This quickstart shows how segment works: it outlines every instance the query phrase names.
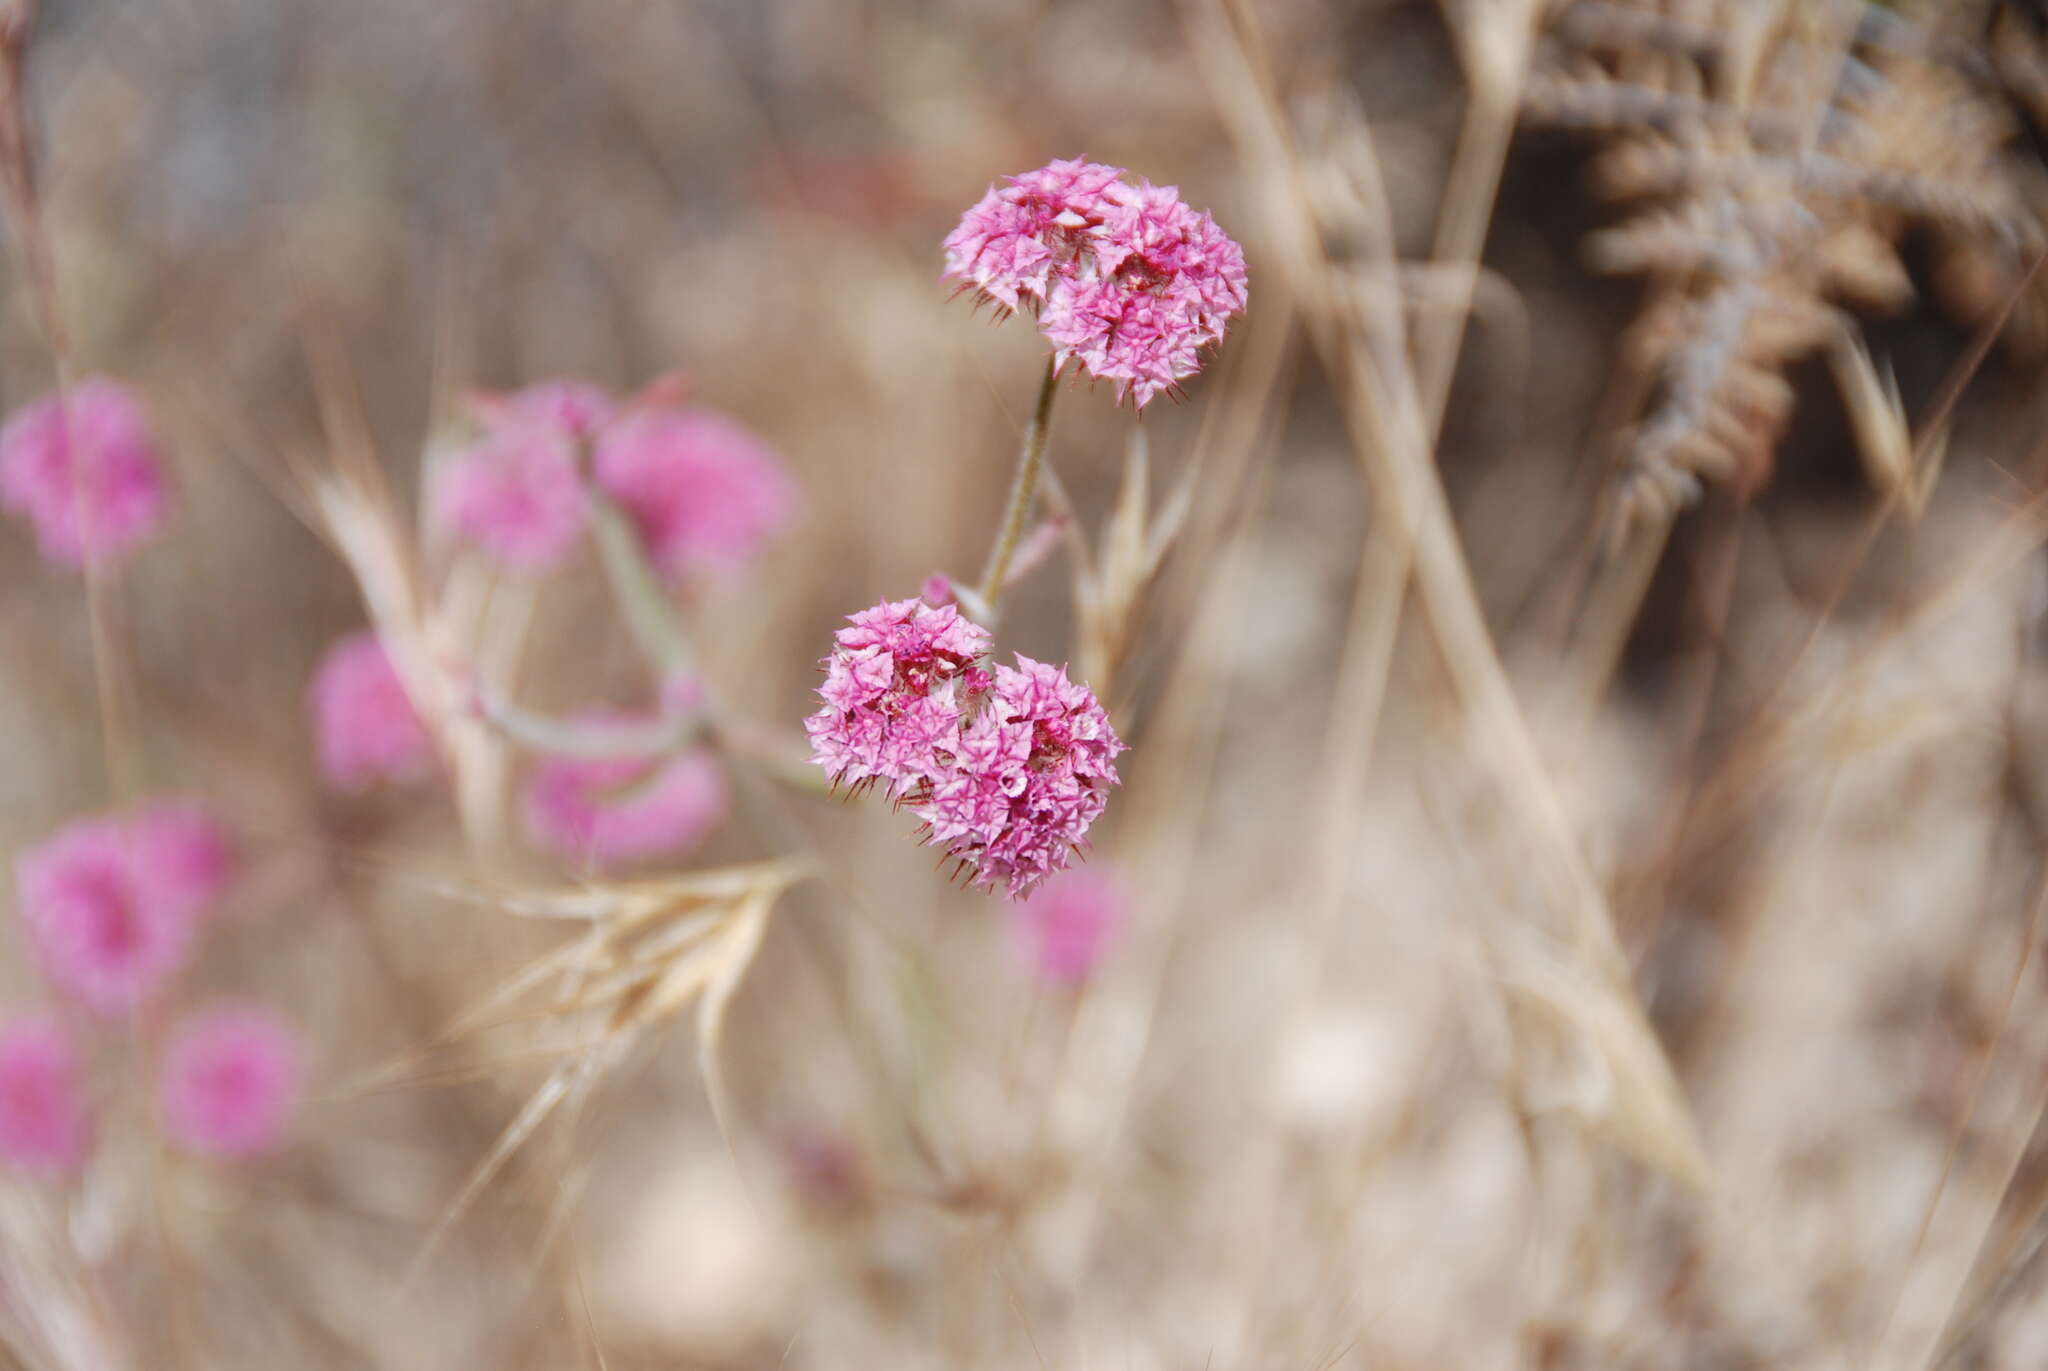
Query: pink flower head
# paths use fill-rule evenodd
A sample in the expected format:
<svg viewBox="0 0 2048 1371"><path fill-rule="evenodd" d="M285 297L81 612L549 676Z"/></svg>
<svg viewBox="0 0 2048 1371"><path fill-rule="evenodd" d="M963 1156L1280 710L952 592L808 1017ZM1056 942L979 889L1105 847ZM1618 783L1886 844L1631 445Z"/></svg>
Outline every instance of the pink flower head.
<svg viewBox="0 0 2048 1371"><path fill-rule="evenodd" d="M1062 868L1106 805L1108 789L1119 782L1114 758L1125 749L1091 690L1068 680L1065 669L1019 656L1016 669L999 666L981 711L960 729L954 765L934 780L928 798L912 811L928 825L927 841L945 847L948 855L972 868L972 884L992 887L1001 881L1012 898L1020 898Z"/></svg>
<svg viewBox="0 0 2048 1371"><path fill-rule="evenodd" d="M911 599L884 603L849 617L850 627L838 630L834 651L822 663L827 679L818 692L825 706L805 721L815 760L835 783L856 787L873 782L899 797L922 793L950 763L969 698L986 685L986 674L973 665L992 646L988 632L961 615L955 606Z"/></svg>
<svg viewBox="0 0 2048 1371"><path fill-rule="evenodd" d="M69 1042L53 1018L38 1015L14 1019L0 1028L0 1159L25 1171L50 1177L74 1171L82 1161L91 1141L91 1126L79 1085L77 1060Z"/></svg>
<svg viewBox="0 0 2048 1371"><path fill-rule="evenodd" d="M660 758L604 758L548 757L537 766L524 793L528 832L541 847L585 866L610 867L679 854L695 846L724 816L728 806L728 784L717 760L699 748ZM617 715L586 715L586 724L617 722Z"/></svg>
<svg viewBox="0 0 2048 1371"><path fill-rule="evenodd" d="M135 397L123 384L94 377L75 386L64 400L49 395L19 410L0 430L0 505L33 521L44 557L62 565L103 567L117 564L158 531L167 513L171 495L146 415Z"/></svg>
<svg viewBox="0 0 2048 1371"><path fill-rule="evenodd" d="M94 1011L108 1016L129 1011L150 997L184 964L199 916L220 891L227 877L228 857L225 839L195 807L183 802L154 807L132 817L102 816L77 821L17 857L16 872L19 905L31 940L51 981Z"/></svg>
<svg viewBox="0 0 2048 1371"><path fill-rule="evenodd" d="M137 871L146 872L158 899L180 917L197 922L225 890L233 875L234 853L227 834L201 803L191 797L160 800L140 810L127 823L127 839Z"/></svg>
<svg viewBox="0 0 2048 1371"><path fill-rule="evenodd" d="M175 1027L165 1048L158 1074L158 1101L164 1127L173 1140L192 1151L231 1158L247 1158L271 1149L278 1142L298 1097L302 1076L301 1050L295 1030L275 1013L258 1005L216 1005L189 1016Z"/></svg>
<svg viewBox="0 0 2048 1371"><path fill-rule="evenodd" d="M417 712L383 644L374 632L366 630L346 635L329 648L318 668L308 694L321 772L332 785L345 790L361 790L382 779L402 783L420 780L432 770L436 755L433 739Z"/></svg>
<svg viewBox="0 0 2048 1371"><path fill-rule="evenodd" d="M637 527L658 570L672 581L700 572L737 569L752 559L762 543L789 519L796 501L795 488L776 453L742 425L716 412L693 408L641 407L627 413L598 436L594 460L594 478Z"/></svg>
<svg viewBox="0 0 2048 1371"><path fill-rule="evenodd" d="M1126 900L1121 884L1110 875L1094 868L1073 868L1058 874L1016 906L1018 925L1041 977L1054 984L1073 985L1086 979L1124 915Z"/></svg>
<svg viewBox="0 0 2048 1371"><path fill-rule="evenodd" d="M514 392L479 392L469 396L470 404L486 425L495 429L539 429L556 432L575 440L588 441L613 417L615 406L610 394L601 387L582 381L559 379L534 383Z"/></svg>
<svg viewBox="0 0 2048 1371"><path fill-rule="evenodd" d="M1055 275L1075 269L1114 207L1105 192L1126 173L1120 168L1074 159L1008 178L1008 187L991 187L944 242L947 279L964 281L1006 309L1019 309L1028 295L1042 304Z"/></svg>
<svg viewBox="0 0 2048 1371"><path fill-rule="evenodd" d="M504 424L491 428L474 443L447 458L436 476L430 501L435 521L511 566L530 571L546 570L563 561L580 536L585 518L585 500L578 473L575 441L564 429L552 423Z"/></svg>
<svg viewBox="0 0 2048 1371"><path fill-rule="evenodd" d="M1174 187L1126 183L1122 170L1076 160L1010 178L1010 186L990 189L946 240L947 278L962 281L1005 308L1035 308L1060 365L1075 359L1095 378L1112 381L1139 409L1199 370L1203 350L1221 341L1229 318L1245 309L1247 273L1242 250L1207 215L1187 207Z"/></svg>

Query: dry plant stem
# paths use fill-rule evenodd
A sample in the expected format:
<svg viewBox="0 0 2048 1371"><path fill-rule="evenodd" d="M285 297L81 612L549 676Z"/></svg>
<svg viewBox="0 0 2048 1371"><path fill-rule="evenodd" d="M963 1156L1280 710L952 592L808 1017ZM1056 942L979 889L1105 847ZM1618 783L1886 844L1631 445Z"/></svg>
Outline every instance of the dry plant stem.
<svg viewBox="0 0 2048 1371"><path fill-rule="evenodd" d="M1458 35L1470 97L1449 174L1431 252L1431 267L1465 266L1474 270L1445 273L1451 298L1442 311L1424 318L1417 327L1417 372L1432 442L1440 435L1449 392L1478 281L1477 267L1492 220L1492 212L1518 113L1535 6L1528 0L1504 0L1481 7L1483 13L1461 27L1446 13Z"/></svg>
<svg viewBox="0 0 2048 1371"><path fill-rule="evenodd" d="M1377 725L1385 702L1414 551L1408 529L1389 500L1375 499L1354 582L1353 597L1325 739L1318 860L1309 868L1307 896L1311 945L1323 949L1336 934L1354 859L1358 804L1371 765ZM1441 433L1450 387L1478 285L1478 267L1519 102L1520 49L1501 61L1498 45L1488 42L1492 25L1475 20L1464 32L1472 93L1440 210L1429 268L1449 282L1441 309L1422 312L1414 337L1425 420L1432 448ZM1282 1138L1275 1136L1254 1163L1266 1184L1288 1161ZM1398 296L1376 295L1381 330L1397 336L1405 327ZM1318 1009L1318 996L1298 996L1280 1030L1283 1041ZM1247 1244L1248 1273L1273 1259L1271 1240ZM1526 43L1528 6L1516 4L1518 31Z"/></svg>
<svg viewBox="0 0 2048 1371"><path fill-rule="evenodd" d="M1723 751L1721 763L1691 794L1673 838L1670 862L1681 862L1687 853L1712 845L1743 810L1738 798L1752 778L1782 749L1795 718L1776 708L1797 678L1798 669L1818 643L1906 495L1902 485L1887 490L1858 529L1838 573L1827 585L1818 608L1747 724ZM1957 403L2048 258L2038 254L1999 312L1987 321L1945 377L1915 442L1908 468L1921 471L1945 429ZM1626 607L1628 620L1646 588L1652 566L1644 566L1641 586ZM1617 635L1626 634L1626 622L1616 624ZM1668 534L1668 522L1659 531Z"/></svg>
<svg viewBox="0 0 2048 1371"><path fill-rule="evenodd" d="M0 18L0 78L6 86L0 94L0 175L22 267L51 356L60 400L68 394L75 370L73 354L58 298L54 260L42 212L33 152L29 140L25 82L26 52L38 18L39 0L16 0ZM83 567L96 692L111 791L118 805L136 797L140 792L132 702L125 684L122 644L125 640L118 579L87 557Z"/></svg>
<svg viewBox="0 0 2048 1371"><path fill-rule="evenodd" d="M1025 434L1016 474L1012 483L1003 520L982 576L979 595L992 624L998 615L1000 599L1011 561L1034 504L1049 438L1052 411L1056 396L1060 367L1056 357L1049 358L1031 420Z"/></svg>
<svg viewBox="0 0 2048 1371"><path fill-rule="evenodd" d="M1973 1072L1963 1109L1950 1130L1939 1181L1930 1195L1904 1269L1898 1281L1884 1321L1863 1364L1875 1367L1894 1364L1912 1371L1939 1363L1938 1353L1966 1302L1979 1262L1963 1273L1949 1302L1949 1315L1943 1326L1927 1334L1924 1343L1888 1360L1885 1355L1899 1308L1918 1271L1920 1258L1949 1190L1949 1182L1987 1080L2000 1053L2039 946L2044 917L2048 917L2048 864L2042 864L2036 871L2034 895L2019 959L2015 965L1993 1034ZM1972 1248L1979 1258L1989 1244L1997 1216L2048 1102L2045 1097L2026 1130L2010 1141L2000 1168L2002 1175Z"/></svg>
<svg viewBox="0 0 2048 1371"><path fill-rule="evenodd" d="M1503 798L1513 798L1538 858L1537 875L1567 920L1577 954L1610 996L1606 1065L1630 1078L1614 1082L1630 1099L1610 1117L1643 1156L1689 1184L1704 1185L1708 1176L1693 1123L1667 1059L1636 1000L1603 893L1587 865L1499 660L1433 463L1427 425L1404 340L1368 326L1360 338L1326 314L1312 317L1311 332L1343 395L1346 419L1377 496L1388 502L1414 542L1416 585L1450 679L1474 729L1474 754L1490 763ZM1283 251L1311 299L1339 299L1300 168L1248 5L1224 0L1235 42L1224 46L1218 75L1233 85L1224 103L1251 155L1262 164L1282 169L1290 192L1277 198Z"/></svg>
<svg viewBox="0 0 2048 1371"><path fill-rule="evenodd" d="M1131 787L1122 840L1140 902L1132 914L1130 938L1113 977L1092 986L1076 1012L1041 1126L1058 1148L1078 1156L1099 1193L1112 1183L1099 1164L1114 1149L1137 1093L1134 1085L1156 1024L1181 921L1170 916L1183 902L1202 821L1176 806L1191 793L1213 804L1213 789L1199 783L1213 768L1230 705L1229 680L1217 667L1243 606L1239 592L1268 500L1279 396L1292 352L1298 310L1283 285L1268 292L1264 309L1255 312L1209 421L1215 424L1214 451L1187 542L1176 562L1184 588L1174 597L1186 611L1159 615L1188 628L1181 634ZM1093 1249L1105 1205L1089 1205L1086 1230L1074 1241L1077 1252Z"/></svg>

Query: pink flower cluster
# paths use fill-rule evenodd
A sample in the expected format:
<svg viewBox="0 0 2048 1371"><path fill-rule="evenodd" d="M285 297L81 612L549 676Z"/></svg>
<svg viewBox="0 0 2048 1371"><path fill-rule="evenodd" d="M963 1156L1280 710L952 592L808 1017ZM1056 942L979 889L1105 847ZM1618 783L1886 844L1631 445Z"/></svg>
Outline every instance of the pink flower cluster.
<svg viewBox="0 0 2048 1371"><path fill-rule="evenodd" d="M23 1016L0 1026L0 1158L19 1169L42 1177L69 1174L82 1162L91 1143L91 1122L80 1085L78 1063L72 1045L55 1019L45 1015Z"/></svg>
<svg viewBox="0 0 2048 1371"><path fill-rule="evenodd" d="M1068 870L1048 881L1027 899L1016 905L1017 923L1028 953L1042 979L1056 985L1076 985L1088 978L1124 917L1127 901L1123 885L1112 875L1093 867Z"/></svg>
<svg viewBox="0 0 2048 1371"><path fill-rule="evenodd" d="M1222 340L1229 319L1247 306L1247 271L1242 249L1206 214L1186 206L1175 187L1126 183L1124 169L1074 159L1008 178L1008 186L992 187L945 240L946 279L962 282L1005 309L1032 308L1061 365L1074 358L1095 378L1112 381L1139 408L1200 370L1202 350Z"/></svg>
<svg viewBox="0 0 2048 1371"><path fill-rule="evenodd" d="M157 1079L159 1113L167 1134L177 1143L196 1152L240 1160L268 1150L280 1139L300 1090L302 1072L298 1039L290 1025L269 1009L255 1005L226 1002L190 1014L172 1032L163 1053Z"/></svg>
<svg viewBox="0 0 2048 1371"><path fill-rule="evenodd" d="M926 839L971 870L974 885L1002 885L1016 899L1065 866L1106 804L1107 790L1118 782L1114 758L1124 749L1092 691L1067 679L1065 669L1017 656L1017 667L980 668L974 662L992 646L987 632L961 617L953 606L889 601L853 616L824 663L823 708L805 721L815 760L837 784L880 785L924 822Z"/></svg>
<svg viewBox="0 0 2048 1371"><path fill-rule="evenodd" d="M17 897L31 941L49 980L95 1013L110 1016L130 1012L151 998L184 964L203 915L228 882L229 854L225 837L206 815L190 802L163 802L130 816L102 816L76 821L16 859Z"/></svg>
<svg viewBox="0 0 2048 1371"><path fill-rule="evenodd" d="M342 790L359 791L381 780L404 784L419 780L431 773L436 757L434 740L416 710L380 638L368 630L348 634L330 647L319 665L308 693L320 769L330 784Z"/></svg>
<svg viewBox="0 0 2048 1371"><path fill-rule="evenodd" d="M826 680L818 692L826 707L805 721L815 758L837 784L858 787L878 785L896 797L929 790L948 767L969 697L986 688L988 675L973 664L993 647L990 635L949 604L936 606L912 599L883 603L849 617L850 627L837 631L834 651L824 662Z"/></svg>
<svg viewBox="0 0 2048 1371"><path fill-rule="evenodd" d="M551 380L505 395L480 396L474 404L483 431L476 441L445 459L434 480L429 506L436 522L520 570L541 571L557 566L575 547L587 522L584 463L590 481L621 509L639 533L656 568L670 580L743 567L789 518L797 501L794 484L774 451L735 421L713 412L674 403L665 383L622 405L595 385Z"/></svg>
<svg viewBox="0 0 2048 1371"><path fill-rule="evenodd" d="M527 829L537 844L563 858L591 867L608 868L679 853L696 845L725 815L729 801L725 775L716 759L703 749L693 748L660 758L621 757L611 758L548 757L539 763L524 792ZM591 729L633 722L609 713L588 715L579 723Z"/></svg>
<svg viewBox="0 0 2048 1371"><path fill-rule="evenodd" d="M115 381L95 377L79 383L62 399L50 395L21 408L0 430L0 506L27 517L36 528L40 548L46 559L66 566L108 568L118 564L160 529L170 505L170 490L144 409L130 391Z"/></svg>
<svg viewBox="0 0 2048 1371"><path fill-rule="evenodd" d="M125 815L103 815L77 821L16 858L18 902L34 950L51 985L96 1016L132 1013L158 998L187 960L199 930L231 878L231 856L226 836L200 806L188 800L168 800ZM270 1145L278 1137L298 1091L297 1042L288 1025L263 1010L201 1010L174 1027L158 1069L159 1112L168 1135L191 1150L241 1158ZM92 1131L77 1052L56 1016L30 1014L0 1026L0 1159L31 1173L52 1176L71 1172L86 1158Z"/></svg>

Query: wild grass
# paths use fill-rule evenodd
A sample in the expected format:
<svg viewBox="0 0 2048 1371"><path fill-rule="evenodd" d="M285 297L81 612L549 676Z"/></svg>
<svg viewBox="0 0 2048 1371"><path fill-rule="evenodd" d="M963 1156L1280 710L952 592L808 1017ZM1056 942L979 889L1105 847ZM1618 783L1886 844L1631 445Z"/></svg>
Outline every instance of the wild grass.
<svg viewBox="0 0 2048 1371"><path fill-rule="evenodd" d="M173 785L203 791L243 835L240 893L194 977L264 989L314 1044L314 1090L283 1153L247 1169L183 1163L152 1140L137 1080L103 1087L100 1152L74 1186L0 1179L0 1347L19 1366L2028 1367L2044 1356L2048 1021L2039 945L2048 898L2047 447L2038 390L2041 34L2028 6L1727 0L652 6L609 0L351 8L181 0L150 13L83 3L0 28L0 155L13 249L0 330L8 408L83 370L121 374L150 396L178 470L179 525L120 579L64 580L6 530L8 836L17 851L72 815ZM983 326L939 284L938 240L993 177L1081 152L1178 184L1247 247L1252 304L1185 398L1132 417L1102 388L1060 392L1037 528L990 565L1006 647L1074 664L1133 747L1091 851L1132 893L1107 955L1078 988L1033 979L1002 899L950 886L889 805L814 794L798 727L843 614L983 564L1044 360L1028 325ZM424 529L418 478L469 391L575 373L626 391L670 370L779 447L805 486L804 516L754 571L646 617L600 556L542 583L504 576ZM662 634L679 625L717 705L699 729L735 778L733 817L684 862L609 878L528 852L508 801L536 730L588 700L643 704ZM306 676L331 637L368 622L381 632L446 761L431 789L337 798L318 784L302 710ZM21 954L4 960L11 1001L36 994Z"/></svg>

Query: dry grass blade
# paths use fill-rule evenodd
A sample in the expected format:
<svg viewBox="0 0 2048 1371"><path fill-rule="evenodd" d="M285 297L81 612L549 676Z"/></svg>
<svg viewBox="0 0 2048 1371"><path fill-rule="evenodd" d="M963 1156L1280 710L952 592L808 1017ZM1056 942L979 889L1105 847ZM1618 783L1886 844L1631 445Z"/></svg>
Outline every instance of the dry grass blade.
<svg viewBox="0 0 2048 1371"><path fill-rule="evenodd" d="M588 930L521 969L460 1019L439 1041L443 1049L507 1021L500 1017L523 1003L529 1008L523 1020L544 1039L553 1039L556 1063L472 1171L415 1254L414 1270L426 1262L491 1180L547 1120L565 1106L575 1106L649 1034L694 1004L699 1035L698 1060L716 1117L724 1128L731 1118L718 1058L730 1001L757 955L774 905L810 869L801 861L786 859L667 878L513 897L526 910L543 909L589 921Z"/></svg>
<svg viewBox="0 0 2048 1371"><path fill-rule="evenodd" d="M1705 1185L1708 1172L1682 1091L1635 995L1603 895L1587 866L1495 651L1433 462L1425 402L1411 367L1398 311L1380 311L1364 319L1312 315L1311 333L1335 375L1358 451L1377 497L1390 504L1414 551L1416 587L1469 724L1472 755L1494 772L1500 796L1517 818L1551 911L1565 921L1575 956L1584 960L1586 996L1561 1007L1591 1050L1614 1054L1615 1097L1604 1120L1606 1131L1639 1156L1691 1185ZM1250 160L1286 178L1267 199L1277 209L1275 232L1302 299L1333 300L1321 213L1356 206L1360 218L1331 228L1338 240L1363 245L1392 271L1392 240L1369 127L1355 118L1343 124L1340 164L1307 166L1282 115L1249 8L1236 4L1224 16L1199 6L1193 25L1223 106Z"/></svg>
<svg viewBox="0 0 2048 1371"><path fill-rule="evenodd" d="M1831 341L1826 354L1852 423L1859 453L1870 480L1913 523L1921 517L1946 459L1948 437L1945 423L1924 440L1925 452L1916 443L1895 378L1888 366L1881 374L1860 337L1844 332Z"/></svg>

